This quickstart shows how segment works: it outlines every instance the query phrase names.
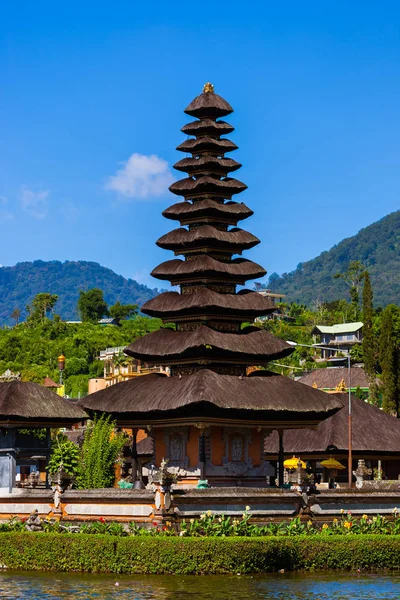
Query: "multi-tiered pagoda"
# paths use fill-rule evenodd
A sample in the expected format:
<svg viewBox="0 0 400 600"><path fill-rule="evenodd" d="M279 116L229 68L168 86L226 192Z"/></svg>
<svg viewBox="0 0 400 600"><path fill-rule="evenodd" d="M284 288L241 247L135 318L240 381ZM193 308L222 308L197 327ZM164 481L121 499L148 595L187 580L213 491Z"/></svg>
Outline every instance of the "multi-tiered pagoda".
<svg viewBox="0 0 400 600"><path fill-rule="evenodd" d="M231 199L246 189L246 185L230 175L242 166L229 156L238 147L226 137L235 129L223 119L234 111L224 99L215 93L212 84L206 84L202 93L191 102L184 112L195 119L181 129L189 137L176 148L187 155L175 164L175 169L188 175L170 186L170 192L183 198L162 213L168 219L179 222L180 226L157 240L158 247L173 251L178 258L164 262L153 270L152 275L179 287L179 291L165 292L145 304L141 311L172 325L138 339L125 350L126 354L150 364L163 364L171 367L171 377L147 375L96 393L85 400L84 407L112 413L120 425L151 429L155 444L155 464L159 465L164 456L179 469L185 482L207 478L212 485L239 481L245 484L265 484L270 465L262 460L263 440L271 430L314 426L340 408L338 400L319 391L266 370L251 371L250 367L266 367L270 361L288 356L294 348L262 328L253 325L255 318L270 314L276 308L270 300L253 291L236 288L247 281L264 276L266 271L253 261L241 257L242 253L258 244L259 239L236 225L254 214L250 207Z"/></svg>

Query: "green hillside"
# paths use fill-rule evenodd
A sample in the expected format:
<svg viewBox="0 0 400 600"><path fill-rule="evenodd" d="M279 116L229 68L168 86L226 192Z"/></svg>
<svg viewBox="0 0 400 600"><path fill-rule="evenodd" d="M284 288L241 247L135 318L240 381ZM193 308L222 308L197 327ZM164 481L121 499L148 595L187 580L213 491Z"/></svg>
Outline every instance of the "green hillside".
<svg viewBox="0 0 400 600"><path fill-rule="evenodd" d="M390 214L369 226L360 230L357 235L343 240L328 251L323 252L315 259L299 264L296 270L290 273L284 273L281 277L274 273L270 278L268 286L274 291L286 293L289 301L301 302L309 305L316 300L331 301L348 295L348 288L344 282L334 278L335 273L345 271L351 261L360 261L367 267L370 274L374 292L374 304L383 306L391 303L400 304L400 210Z"/></svg>
<svg viewBox="0 0 400 600"><path fill-rule="evenodd" d="M26 317L25 306L30 303L36 294L43 292L48 292L59 296L55 311L65 320L73 320L78 318L76 309L79 291L97 287L104 291L105 300L109 305L119 301L123 304L142 304L154 296L158 292L131 279L126 279L111 270L93 262L80 261L76 262L44 261L39 260L32 262L23 262L11 267L0 267L0 325L13 324L10 314L16 308L21 309L21 320Z"/></svg>

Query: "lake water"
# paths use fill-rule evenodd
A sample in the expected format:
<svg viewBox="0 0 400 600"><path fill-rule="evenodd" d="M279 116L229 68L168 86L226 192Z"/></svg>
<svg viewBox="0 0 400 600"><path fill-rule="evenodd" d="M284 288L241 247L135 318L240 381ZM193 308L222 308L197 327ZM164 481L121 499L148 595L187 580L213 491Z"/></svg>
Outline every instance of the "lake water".
<svg viewBox="0 0 400 600"><path fill-rule="evenodd" d="M0 598L17 600L54 599L72 599L165 600L289 600L362 600L377 599L388 600L400 598L400 575L338 574L285 574L271 574L251 576L99 576L80 574L5 573L0 574Z"/></svg>

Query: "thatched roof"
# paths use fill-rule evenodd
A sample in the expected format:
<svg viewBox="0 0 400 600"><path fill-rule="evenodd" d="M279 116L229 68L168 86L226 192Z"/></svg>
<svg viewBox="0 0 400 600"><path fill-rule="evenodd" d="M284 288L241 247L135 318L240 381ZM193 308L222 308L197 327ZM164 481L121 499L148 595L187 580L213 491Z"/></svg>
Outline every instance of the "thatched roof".
<svg viewBox="0 0 400 600"><path fill-rule="evenodd" d="M400 419L387 414L378 408L359 399L352 395L352 443L354 452L375 452L400 453ZM307 430L295 429L284 432L283 440L285 453L298 455L314 453L324 454L329 447L336 448L340 451L348 451L348 394L325 394L330 398L336 398L340 403L343 409L318 425L317 430ZM278 437L275 432L265 439L264 451L268 454L276 454L278 450Z"/></svg>
<svg viewBox="0 0 400 600"><path fill-rule="evenodd" d="M61 385L60 385L53 381L50 377L46 376L45 380L44 378L43 386L47 388L61 388Z"/></svg>
<svg viewBox="0 0 400 600"><path fill-rule="evenodd" d="M226 122L221 120L217 121L212 119L204 118L201 120L197 120L189 123L185 125L180 130L187 135L202 135L200 136L208 135L212 137L218 137L222 135L228 134L234 131L234 127Z"/></svg>
<svg viewBox="0 0 400 600"><path fill-rule="evenodd" d="M219 179L206 175L202 175L194 179L190 177L177 181L170 185L169 189L172 193L189 198L203 194L213 194L219 197L230 199L232 195L237 194L247 189L246 185L240 181L234 178L227 177L223 179Z"/></svg>
<svg viewBox="0 0 400 600"><path fill-rule="evenodd" d="M194 248L200 249L201 247L208 246L229 250L234 249L238 251L245 249L249 249L260 243L257 237L246 231L238 228L234 228L229 231L222 231L210 225L204 225L189 230L182 228L177 228L162 236L156 242L158 246L164 249L175 250L184 250Z"/></svg>
<svg viewBox="0 0 400 600"><path fill-rule="evenodd" d="M234 171L240 168L241 164L234 160L229 158L221 158L214 156L204 155L197 158L186 158L182 159L173 166L177 170L193 174L207 172L218 174L225 177L228 172Z"/></svg>
<svg viewBox="0 0 400 600"><path fill-rule="evenodd" d="M225 116L231 114L233 110L229 103L216 93L203 92L203 93L196 97L186 108L184 112L189 115L200 118L216 118Z"/></svg>
<svg viewBox="0 0 400 600"><path fill-rule="evenodd" d="M176 149L186 153L190 153L194 155L206 152L214 153L218 156L238 149L238 145L227 139L214 139L210 137L202 137L197 139L188 139L181 143Z"/></svg>
<svg viewBox="0 0 400 600"><path fill-rule="evenodd" d="M151 272L151 275L159 279L171 281L183 280L187 278L195 281L202 277L220 277L221 279L239 283L243 283L248 280L263 277L266 273L265 269L256 263L247 259L241 258L234 259L229 262L220 261L205 255L199 255L188 261L177 259L172 260L162 263Z"/></svg>
<svg viewBox="0 0 400 600"><path fill-rule="evenodd" d="M27 426L41 423L43 426L53 424L60 426L69 424L86 419L87 415L80 407L64 399L43 386L32 382L24 382L15 380L8 382L0 383L0 423L24 422Z"/></svg>
<svg viewBox="0 0 400 600"><path fill-rule="evenodd" d="M184 221L184 220L204 217L221 218L231 224L235 224L240 220L248 218L254 214L252 210L243 203L239 203L232 201L222 203L210 198L199 200L193 203L187 201L176 203L162 212L164 217L174 220Z"/></svg>
<svg viewBox="0 0 400 600"><path fill-rule="evenodd" d="M299 381L304 384L311 386L316 386L321 389L335 389L343 380L347 388L349 385L348 367L329 367L327 368L316 369L298 379ZM362 367L351 367L351 387L369 388L369 382L368 377Z"/></svg>
<svg viewBox="0 0 400 600"><path fill-rule="evenodd" d="M256 292L251 292L239 294L222 294L211 290L207 288L202 288L194 294L181 294L177 292L165 292L160 294L143 305L142 310L145 314L155 317L159 317L169 320L180 316L192 314L224 314L244 320L246 320L246 316L250 320L262 315L266 315L276 310L275 304L268 298L263 297Z"/></svg>
<svg viewBox="0 0 400 600"><path fill-rule="evenodd" d="M244 330L239 334L219 332L203 325L192 331L176 331L169 329L161 329L138 339L125 349L125 353L146 362L172 361L176 359L194 356L209 359L240 359L251 364L259 364L272 360L290 355L294 349L284 341L265 330L259 330L248 332Z"/></svg>
<svg viewBox="0 0 400 600"><path fill-rule="evenodd" d="M142 376L99 391L84 398L81 403L87 410L109 412L121 420L126 416L131 415L132 419L143 420L152 416L153 420L164 421L167 411L172 418L180 416L197 416L201 420L216 413L211 407L219 409L218 415L222 418L233 420L239 416L243 418L276 422L282 419L297 422L319 420L326 417L339 409L342 405L339 399L318 390L308 388L286 377L271 372L263 371L264 376L240 377L221 375L207 369L203 369L191 375L176 377L165 377L155 374ZM245 415L234 412L242 411Z"/></svg>

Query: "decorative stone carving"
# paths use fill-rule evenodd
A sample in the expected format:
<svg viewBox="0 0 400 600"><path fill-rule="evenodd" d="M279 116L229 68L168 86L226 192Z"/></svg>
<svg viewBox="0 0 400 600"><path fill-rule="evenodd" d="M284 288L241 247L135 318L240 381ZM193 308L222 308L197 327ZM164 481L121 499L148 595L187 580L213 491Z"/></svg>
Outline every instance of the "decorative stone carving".
<svg viewBox="0 0 400 600"><path fill-rule="evenodd" d="M7 369L0 377L0 382L8 382L16 380L21 380L21 376L19 372L18 373L14 373L9 369Z"/></svg>
<svg viewBox="0 0 400 600"><path fill-rule="evenodd" d="M231 457L233 462L237 462L242 461L244 452L244 446L243 437L239 435L234 435L231 439Z"/></svg>

